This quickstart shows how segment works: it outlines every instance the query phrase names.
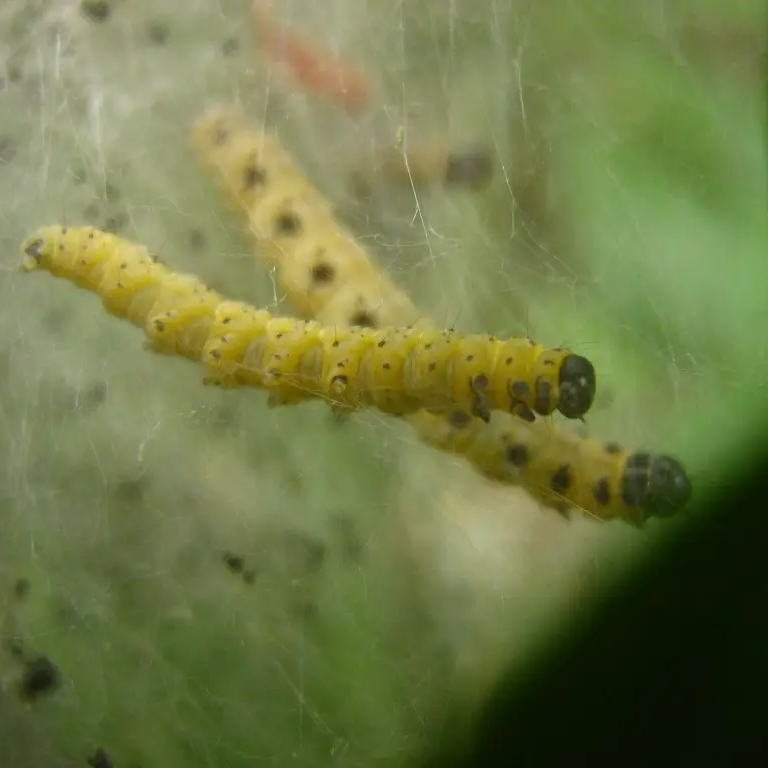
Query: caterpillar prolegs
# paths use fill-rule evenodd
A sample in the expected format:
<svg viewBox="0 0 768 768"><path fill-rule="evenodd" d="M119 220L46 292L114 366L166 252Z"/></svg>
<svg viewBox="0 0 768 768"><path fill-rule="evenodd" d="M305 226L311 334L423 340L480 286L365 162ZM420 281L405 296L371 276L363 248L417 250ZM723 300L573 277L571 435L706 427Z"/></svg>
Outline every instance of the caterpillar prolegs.
<svg viewBox="0 0 768 768"><path fill-rule="evenodd" d="M557 410L570 419L582 416L594 401L595 373L589 361L564 349L546 349L523 338L498 339L488 336L463 336L452 331L427 328L374 329L350 326L325 326L318 322L271 316L269 312L226 299L192 276L173 273L154 259L144 247L92 228L45 227L32 234L22 245L27 270L43 269L101 295L107 311L144 328L150 347L159 352L204 362L208 370L205 382L228 387L252 386L270 391L272 405L296 403L306 399L321 398L340 411L374 407L386 413L407 414L425 409L436 412L459 410L489 421L493 409L516 413L528 421Z"/></svg>

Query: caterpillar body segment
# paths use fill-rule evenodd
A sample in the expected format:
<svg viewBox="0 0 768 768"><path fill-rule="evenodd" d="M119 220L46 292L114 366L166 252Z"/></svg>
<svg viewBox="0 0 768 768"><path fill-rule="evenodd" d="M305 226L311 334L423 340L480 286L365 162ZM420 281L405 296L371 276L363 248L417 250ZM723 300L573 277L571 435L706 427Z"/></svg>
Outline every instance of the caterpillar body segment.
<svg viewBox="0 0 768 768"><path fill-rule="evenodd" d="M335 292L330 300L324 303L313 317L326 324L354 325L372 328L395 327L406 325L416 328L432 327L432 323L426 318L419 314L407 295L380 274L364 279L349 280Z"/></svg>
<svg viewBox="0 0 768 768"><path fill-rule="evenodd" d="M274 215L288 199L303 205L306 212L319 218L331 214L331 204L313 186L309 185L277 138L267 131L257 132L250 129L241 115L236 111L216 106L209 110L194 123L190 139L192 150L215 175L215 181L227 200L250 215L260 206ZM261 226L256 226L264 236L271 231L280 231L280 221L266 216L261 218ZM287 222L285 229L290 231L291 225Z"/></svg>
<svg viewBox="0 0 768 768"><path fill-rule="evenodd" d="M193 276L171 272L151 256L146 248L90 227L70 228L52 226L39 229L22 244L23 259L22 268L26 271L45 270L58 277L66 278L77 285L100 295L107 311L144 329L147 339L146 346L157 353L200 360L205 343L209 335L215 309L224 299Z"/></svg>
<svg viewBox="0 0 768 768"><path fill-rule="evenodd" d="M620 519L638 526L651 517L668 517L685 508L692 497L691 483L681 463L672 456L623 449L615 443L599 443L540 422L530 425L495 412L487 425L458 412L445 418L422 412L409 417L409 421L426 443L439 450L464 455L483 475L495 481L512 484L523 484L535 498L545 505L564 512L574 506L601 520Z"/></svg>
<svg viewBox="0 0 768 768"><path fill-rule="evenodd" d="M320 228L310 235L294 241L292 249L283 248L269 255L271 249L257 242L257 250L265 255L266 260L276 265L276 277L284 291L291 297L297 297L292 303L303 317L312 318L317 316L328 304L332 303L337 294L351 284L366 286L378 286L378 291L390 294L396 290L390 281L381 277L363 250L352 240L348 234L336 229Z"/></svg>
<svg viewBox="0 0 768 768"><path fill-rule="evenodd" d="M191 134L190 141L193 151L215 172L218 186L230 203L248 212L252 210L258 198L268 190L274 189L276 180L286 181L295 178L297 174L292 158L283 148L278 140L268 132L257 132L250 129L241 114L232 109L216 107L209 110L196 121ZM327 204L325 200L319 200L321 208Z"/></svg>
<svg viewBox="0 0 768 768"><path fill-rule="evenodd" d="M269 394L268 404L272 407L297 404L322 395L321 389L313 385L322 370L317 347L303 343L308 336L301 333L312 324L301 324L289 318L274 318L269 313L239 302L223 301L216 310L209 339L204 348L202 358L206 363L207 370L204 382L209 385L230 388L252 386L267 390ZM290 379L293 385L285 386Z"/></svg>
<svg viewBox="0 0 768 768"><path fill-rule="evenodd" d="M281 253L290 252L294 249L306 231L318 231L318 224L327 222L327 203L320 204L313 194L297 179L292 181L282 183L278 188L268 186L251 209L250 224L257 245L263 249L266 257L274 261L278 260Z"/></svg>
<svg viewBox="0 0 768 768"><path fill-rule="evenodd" d="M566 386L579 387L579 383L564 379L571 353L487 336L462 336L452 331L415 328L376 329L322 324L274 316L244 304L228 301L192 276L173 273L151 257L145 248L91 228L53 228L43 228L26 240L22 246L27 268L42 268L97 292L111 312L143 327L153 349L164 354L183 356L207 364L206 382L221 382L223 386L253 386L274 391L273 404L293 402L306 398L322 397L334 406L353 410L373 406L386 413L407 414L425 408L435 411L462 410L488 421L492 410L533 409L548 414L559 407L559 391ZM578 399L586 412L594 396L594 376L583 378ZM543 375L529 382L524 378L539 369L539 357L550 371L545 397L541 396ZM513 343L516 356L499 357ZM580 372L586 361L575 366Z"/></svg>

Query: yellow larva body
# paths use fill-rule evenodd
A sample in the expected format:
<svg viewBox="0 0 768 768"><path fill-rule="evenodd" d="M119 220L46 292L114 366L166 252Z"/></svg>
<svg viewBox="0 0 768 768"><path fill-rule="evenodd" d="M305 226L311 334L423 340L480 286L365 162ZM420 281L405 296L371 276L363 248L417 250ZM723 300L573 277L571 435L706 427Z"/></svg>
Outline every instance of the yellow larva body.
<svg viewBox="0 0 768 768"><path fill-rule="evenodd" d="M277 317L244 304L228 301L192 276L173 273L151 257L145 248L91 228L40 228L22 244L27 269L45 269L100 294L108 311L143 327L153 350L204 362L208 369L206 381L227 386L253 386L272 391L274 405L321 397L336 408L356 409L374 406L385 413L406 414L425 408L434 411L461 410L488 420L492 410L507 410L533 420L533 412L547 414L558 408L568 415L560 395L564 386L580 386L564 380L562 374L575 358L578 371L588 362L564 350L548 350L524 341L503 341L487 336L462 336L454 332L420 328L382 329L335 325ZM590 406L594 393L594 376L578 374L587 387L566 405ZM499 356L512 345L515 355Z"/></svg>
<svg viewBox="0 0 768 768"><path fill-rule="evenodd" d="M691 496L691 485L683 466L674 458L666 455L626 450L614 443L599 443L542 423L525 424L496 413L488 425L459 413L444 419L423 412L410 417L410 421L425 442L440 450L465 455L482 474L496 481L513 484L523 483L531 494L547 506L564 511L574 506L601 520L619 519L639 525L650 516L669 516L686 506Z"/></svg>
<svg viewBox="0 0 768 768"><path fill-rule="evenodd" d="M603 520L620 518L634 523L651 514L670 514L686 506L691 490L684 468L672 457L642 453L616 452L540 420L531 423L496 412L489 424L456 411L446 418L421 411L406 417L423 441L438 449L464 456L481 474L500 482L524 486L545 505L561 510L574 505ZM304 316L321 320L325 324L354 324L378 327L408 324L427 329L430 325L405 293L384 276L372 257L361 247L350 247L355 239L340 226L324 201L307 216L306 211L320 193L297 195L297 207L291 211L289 197L284 196L279 213L293 212L304 224L291 241L294 247L272 251L262 239L256 252L278 266L276 273L281 288ZM217 109L206 113L195 124L193 144L197 155L214 175L226 197L253 222L252 227L263 233L269 232L268 220L276 209L261 204L268 185L281 189L284 181L300 191L302 175L276 137L263 138L263 134L250 128L241 115L233 110ZM259 167L272 169L267 182L260 189L262 197L242 192L237 185L258 154ZM422 336L422 352L418 359L422 384L427 385L430 362L449 345L439 329L432 332L443 345L426 350L427 338ZM527 340L512 339L499 351L502 361L532 346ZM397 388L401 382L399 365L391 366L389 386ZM542 368L553 361L542 354L536 359ZM466 175L467 166L459 164L452 172ZM214 135L230 137L222 142L212 141ZM380 385L388 386L380 370ZM281 256L275 261L268 255L277 252Z"/></svg>

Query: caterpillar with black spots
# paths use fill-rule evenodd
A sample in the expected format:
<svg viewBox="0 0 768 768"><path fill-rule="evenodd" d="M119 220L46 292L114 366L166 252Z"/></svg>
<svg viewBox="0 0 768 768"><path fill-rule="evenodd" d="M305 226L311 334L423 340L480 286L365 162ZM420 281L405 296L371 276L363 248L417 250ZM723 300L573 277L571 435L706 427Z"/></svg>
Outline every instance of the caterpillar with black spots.
<svg viewBox="0 0 768 768"><path fill-rule="evenodd" d="M563 513L575 507L600 520L620 519L634 525L640 525L652 517L669 517L687 507L692 495L692 486L685 469L679 460L669 455L626 449L613 442L602 443L540 422L528 424L495 413L489 425L458 412L443 418L422 412L408 419L423 441L437 450L463 455L484 476L494 481L514 485L522 484L541 503Z"/></svg>
<svg viewBox="0 0 768 768"><path fill-rule="evenodd" d="M485 335L464 336L452 331L428 328L373 329L353 326L326 326L318 322L276 316L241 302L229 301L193 276L174 273L150 255L146 248L92 228L41 227L22 244L26 271L42 269L100 295L108 312L144 328L150 349L203 362L207 368L206 383L227 387L249 386L269 390L271 405L291 404L319 397L340 411L374 407L385 413L404 414L426 409L437 412L459 409L488 421L492 410L504 410L529 420L558 411L569 418L582 417L592 403L595 391L595 371L587 359L563 349L547 349L522 338L498 339Z"/></svg>
<svg viewBox="0 0 768 768"><path fill-rule="evenodd" d="M200 160L214 175L219 189L230 204L246 215L258 254L275 270L276 279L290 299L294 311L303 318L328 322L375 327L414 325L420 320L419 312L404 292L382 272L359 242L336 219L328 200L307 181L277 137L266 131L252 131L239 111L215 106L195 120L190 139L191 147ZM350 309L343 319L327 310L342 305Z"/></svg>
<svg viewBox="0 0 768 768"><path fill-rule="evenodd" d="M277 281L293 306L326 323L348 324L352 316L373 327L413 323L423 318L406 293L385 278L375 261L336 220L325 198L308 182L275 135L250 127L238 110L217 107L208 110L196 120L192 133L192 146L202 164L211 172L225 198L251 221L251 227L262 235L256 239L256 251L271 265L278 264ZM691 483L679 460L663 454L606 450L601 443L585 439L542 420L531 423L500 413L493 414L490 424L456 411L447 417L421 411L405 417L423 442L436 449L464 457L481 474L494 481L524 487L543 504L561 512L574 506L601 520L621 519L636 524L654 515L667 516L685 508L691 496ZM293 236L272 241L270 232L283 231L269 216L278 214L299 220ZM330 250L322 246L331 231L344 246ZM256 192L247 182L255 166L262 183ZM328 288L321 293L315 292L318 279ZM281 207L263 203L280 197Z"/></svg>

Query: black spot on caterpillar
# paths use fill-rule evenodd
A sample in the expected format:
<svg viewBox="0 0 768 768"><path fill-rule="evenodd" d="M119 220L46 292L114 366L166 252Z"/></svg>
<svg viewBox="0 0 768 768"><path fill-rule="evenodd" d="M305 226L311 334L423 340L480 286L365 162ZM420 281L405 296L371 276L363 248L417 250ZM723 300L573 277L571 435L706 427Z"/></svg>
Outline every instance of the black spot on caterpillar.
<svg viewBox="0 0 768 768"><path fill-rule="evenodd" d="M416 314L416 310L405 293L386 281L359 278L345 282L318 311L315 319L325 324L357 325L372 328L381 328L409 324L415 327L426 327L425 322Z"/></svg>
<svg viewBox="0 0 768 768"><path fill-rule="evenodd" d="M463 410L488 421L492 410L502 410L533 419L533 412L546 415L558 410L569 419L582 416L590 408L595 392L595 372L588 360L563 349L547 349L521 338L500 339L484 335L464 336L452 331L427 328L392 328L374 329L349 326L325 326L318 322L276 316L240 302L228 301L193 276L173 273L153 258L145 248L92 228L45 227L38 230L21 245L27 271L43 269L100 295L107 311L145 329L149 347L158 352L204 362L208 368L207 383L228 387L252 386L270 391L270 405L285 405L320 397L340 411L371 407L393 414L413 413L423 409L437 412Z"/></svg>
<svg viewBox="0 0 768 768"><path fill-rule="evenodd" d="M624 450L615 443L603 444L560 432L555 440L535 425L517 423L511 430L509 420L495 419L488 426L464 417L442 420L422 412L411 419L424 440L435 448L465 454L483 474L493 479L515 483L523 482L533 495L548 506L556 508L566 502L604 520L621 519L638 525L651 517L669 517L686 507L692 496L691 483L682 464L672 456Z"/></svg>

